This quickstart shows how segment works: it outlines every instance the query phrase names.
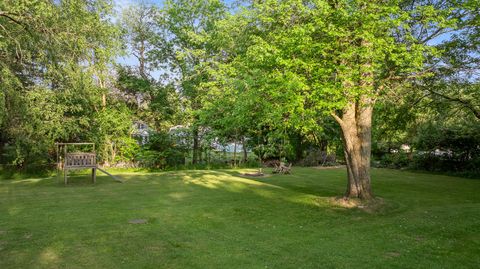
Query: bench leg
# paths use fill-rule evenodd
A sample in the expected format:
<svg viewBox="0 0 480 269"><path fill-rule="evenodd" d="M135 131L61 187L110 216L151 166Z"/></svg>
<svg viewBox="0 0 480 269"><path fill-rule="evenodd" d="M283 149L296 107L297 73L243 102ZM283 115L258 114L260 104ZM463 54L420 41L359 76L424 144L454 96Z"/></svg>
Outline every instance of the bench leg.
<svg viewBox="0 0 480 269"><path fill-rule="evenodd" d="M92 168L92 182L95 183L96 183L96 168Z"/></svg>

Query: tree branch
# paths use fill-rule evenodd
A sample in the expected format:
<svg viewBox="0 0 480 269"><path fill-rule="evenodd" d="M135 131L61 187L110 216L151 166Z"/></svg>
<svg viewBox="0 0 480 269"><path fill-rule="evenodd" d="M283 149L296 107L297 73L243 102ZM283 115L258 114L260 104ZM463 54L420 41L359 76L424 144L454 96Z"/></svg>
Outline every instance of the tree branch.
<svg viewBox="0 0 480 269"><path fill-rule="evenodd" d="M342 119L335 113L337 112L332 112L330 113L333 118L342 126L344 123Z"/></svg>
<svg viewBox="0 0 480 269"><path fill-rule="evenodd" d="M0 11L0 16L3 17L4 17L17 24L23 27L24 27L26 26L21 23L21 22L16 19L14 19L11 15L19 16L16 14L10 13L2 11Z"/></svg>
<svg viewBox="0 0 480 269"><path fill-rule="evenodd" d="M480 120L480 109L478 109L470 102L469 101L454 97L449 96L441 93L436 92L432 90L428 90L429 92L433 94L441 97L447 100L459 103L463 105L463 106L467 108L473 113L476 118Z"/></svg>

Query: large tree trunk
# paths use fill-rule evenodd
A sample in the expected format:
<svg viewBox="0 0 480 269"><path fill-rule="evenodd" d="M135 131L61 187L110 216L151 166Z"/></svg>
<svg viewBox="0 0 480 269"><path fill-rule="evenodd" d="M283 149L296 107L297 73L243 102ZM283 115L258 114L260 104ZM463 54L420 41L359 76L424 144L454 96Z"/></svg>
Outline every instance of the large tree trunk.
<svg viewBox="0 0 480 269"><path fill-rule="evenodd" d="M345 198L358 198L367 200L373 198L371 187L370 170L371 144L372 113L373 111L373 101L367 97L363 97L358 101L350 103L343 111L342 117L334 116L337 121L341 126L345 157L347 168L348 180L347 189L345 193Z"/></svg>
<svg viewBox="0 0 480 269"><path fill-rule="evenodd" d="M351 92L359 95L353 94L350 98L349 103L343 109L341 118L334 113L333 116L341 126L345 157L347 168L348 182L345 194L345 198L359 198L364 200L368 200L373 198L371 186L370 170L371 152L371 140L372 118L375 92L374 79L374 72L371 59L372 55L367 52L371 52L372 43L366 39L362 39L359 45L366 51L354 61L359 61L360 65L361 78L354 84L351 79L351 74L347 73L342 79L344 88L349 92L356 86L359 88Z"/></svg>

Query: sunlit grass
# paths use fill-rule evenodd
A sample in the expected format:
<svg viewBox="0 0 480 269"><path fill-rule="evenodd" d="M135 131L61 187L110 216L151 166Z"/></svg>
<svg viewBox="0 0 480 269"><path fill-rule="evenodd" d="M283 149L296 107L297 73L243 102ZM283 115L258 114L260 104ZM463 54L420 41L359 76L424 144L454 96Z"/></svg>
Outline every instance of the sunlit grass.
<svg viewBox="0 0 480 269"><path fill-rule="evenodd" d="M271 175L259 178L242 177L240 170L191 171L177 171L154 173L130 171L120 174L125 183L118 183L106 176L99 176L97 184L92 186L88 175L75 175L68 186L63 186L61 178L38 178L0 181L0 268L354 268L477 268L480 263L480 181L434 175L387 170L373 170L374 191L385 202L381 210L371 212L355 208L350 209L331 202L332 198L343 193L346 184L344 169L321 170L310 168L294 168L292 175ZM128 224L131 219L146 219L147 224Z"/></svg>

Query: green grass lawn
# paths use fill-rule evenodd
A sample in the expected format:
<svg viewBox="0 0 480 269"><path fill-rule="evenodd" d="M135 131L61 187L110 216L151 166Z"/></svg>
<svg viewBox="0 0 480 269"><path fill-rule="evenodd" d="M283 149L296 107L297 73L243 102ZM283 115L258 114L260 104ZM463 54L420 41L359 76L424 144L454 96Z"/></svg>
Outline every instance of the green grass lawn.
<svg viewBox="0 0 480 269"><path fill-rule="evenodd" d="M373 170L373 187L376 194L384 199L386 206L378 213L369 213L359 209L349 209L331 205L330 198L343 193L346 183L344 169L321 170L310 168L293 168L293 175L278 175L254 179L241 178L235 170L199 171L179 171L160 173L125 173L120 175L127 182L118 184L108 177L99 175L96 186L89 183L88 175L71 178L71 184L65 187L55 178L0 181L0 268L297 268L480 268L480 181L443 176L379 169ZM131 219L147 219L147 224L128 224Z"/></svg>

